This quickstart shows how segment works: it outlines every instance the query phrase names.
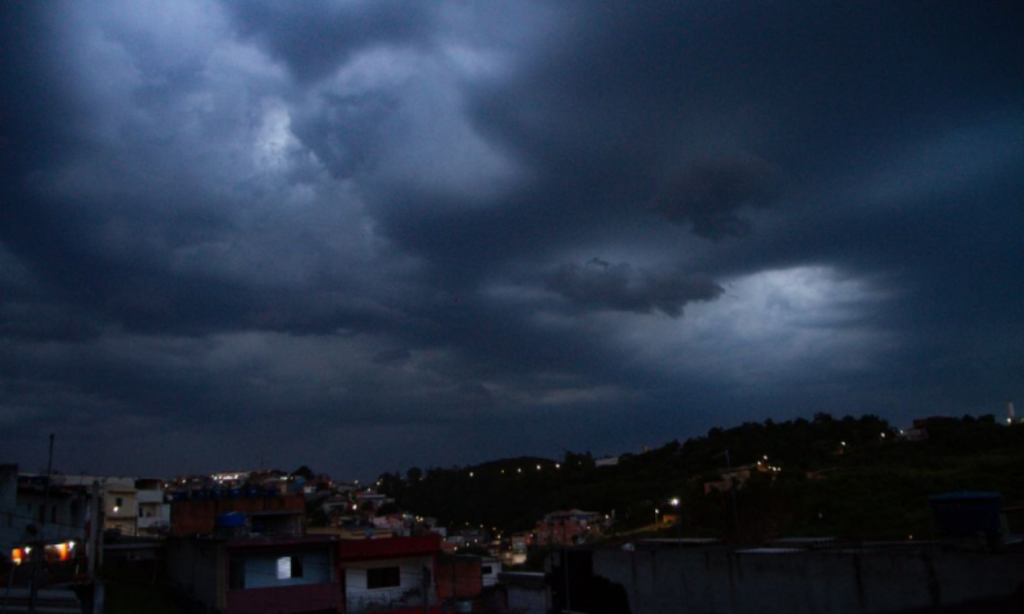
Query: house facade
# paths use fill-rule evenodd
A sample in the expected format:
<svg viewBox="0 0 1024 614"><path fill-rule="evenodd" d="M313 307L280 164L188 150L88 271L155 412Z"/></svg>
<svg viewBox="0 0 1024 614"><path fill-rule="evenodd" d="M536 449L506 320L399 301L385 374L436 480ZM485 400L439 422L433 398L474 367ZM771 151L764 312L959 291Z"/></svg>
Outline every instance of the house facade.
<svg viewBox="0 0 1024 614"><path fill-rule="evenodd" d="M167 546L167 577L171 586L191 598L196 606L207 611L228 614L243 614L259 612L290 614L343 611L343 593L336 567L336 539L321 537L247 537L239 539L194 536L169 538Z"/></svg>
<svg viewBox="0 0 1024 614"><path fill-rule="evenodd" d="M338 545L338 563L343 579L345 612L349 614L375 613L392 614L421 613L425 604L430 612L441 612L434 580L435 561L441 550L441 538L435 535L399 537L385 539L339 540Z"/></svg>
<svg viewBox="0 0 1024 614"><path fill-rule="evenodd" d="M573 509L548 513L535 529L536 543L541 546L554 545L572 545L583 542L592 537L597 537L603 534L604 526L603 522L604 518L600 513Z"/></svg>

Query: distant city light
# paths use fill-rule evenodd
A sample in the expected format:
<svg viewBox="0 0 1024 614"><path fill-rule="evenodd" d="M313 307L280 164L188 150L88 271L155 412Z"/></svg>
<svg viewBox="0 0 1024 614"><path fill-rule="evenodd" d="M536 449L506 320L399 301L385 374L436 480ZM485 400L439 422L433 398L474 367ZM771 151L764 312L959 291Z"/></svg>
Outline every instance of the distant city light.
<svg viewBox="0 0 1024 614"><path fill-rule="evenodd" d="M670 504L675 507L679 507L680 501L678 498L675 498L671 499Z"/></svg>

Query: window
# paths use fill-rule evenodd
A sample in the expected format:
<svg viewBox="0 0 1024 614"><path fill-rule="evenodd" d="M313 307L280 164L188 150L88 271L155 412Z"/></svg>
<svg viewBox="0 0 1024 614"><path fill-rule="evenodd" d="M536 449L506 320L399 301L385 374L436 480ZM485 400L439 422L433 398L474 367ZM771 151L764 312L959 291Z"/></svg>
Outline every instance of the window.
<svg viewBox="0 0 1024 614"><path fill-rule="evenodd" d="M481 567L481 571L482 575L489 575L493 573L493 570L492 566L486 565Z"/></svg>
<svg viewBox="0 0 1024 614"><path fill-rule="evenodd" d="M400 568L396 566L394 567L375 568L367 570L367 589L378 589L400 587Z"/></svg>
<svg viewBox="0 0 1024 614"><path fill-rule="evenodd" d="M303 569L301 556L287 556L277 558L277 579L280 580L303 577Z"/></svg>

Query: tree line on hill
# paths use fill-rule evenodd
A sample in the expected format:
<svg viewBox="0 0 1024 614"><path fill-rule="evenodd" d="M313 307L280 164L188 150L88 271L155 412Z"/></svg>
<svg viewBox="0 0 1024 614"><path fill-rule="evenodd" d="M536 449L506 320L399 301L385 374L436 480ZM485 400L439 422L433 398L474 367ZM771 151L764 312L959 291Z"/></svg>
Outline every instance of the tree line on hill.
<svg viewBox="0 0 1024 614"><path fill-rule="evenodd" d="M750 544L779 536L828 536L852 540L931 538L935 533L927 497L955 490L985 490L1002 492L1005 504L1024 504L1024 425L1000 426L992 416L930 420L924 441L901 441L898 430L876 415L836 418L822 412L809 420L751 422L729 429L713 428L705 436L674 442L640 454L622 454L616 466L598 467L590 453L566 452L561 460L532 457L504 459L467 467L408 469L405 474L387 472L379 477L379 492L395 498L400 508L436 518L448 527L482 526L505 533L529 530L549 511L576 508L599 512L613 518L616 532L623 533L653 525L657 512L677 515L680 523L661 532L672 535L714 537ZM721 481L727 466L752 468L742 487L724 491L704 488L706 483Z"/></svg>

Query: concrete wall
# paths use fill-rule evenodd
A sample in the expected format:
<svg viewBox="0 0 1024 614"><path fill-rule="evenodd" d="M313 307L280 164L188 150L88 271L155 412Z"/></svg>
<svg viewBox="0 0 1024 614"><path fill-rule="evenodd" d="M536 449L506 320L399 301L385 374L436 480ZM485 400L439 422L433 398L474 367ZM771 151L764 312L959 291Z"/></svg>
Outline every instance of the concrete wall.
<svg viewBox="0 0 1024 614"><path fill-rule="evenodd" d="M311 584L309 585L276 587L229 591L227 595L227 614L243 614L262 613L287 614L307 612L342 612L341 587L336 584Z"/></svg>
<svg viewBox="0 0 1024 614"><path fill-rule="evenodd" d="M632 614L659 614L664 612L745 613L820 613L851 614L929 610L963 604L1024 591L1024 553L1006 554L892 550L852 552L740 553L724 549L699 551L667 548L638 549L632 552L617 550L593 550L593 573L625 587Z"/></svg>
<svg viewBox="0 0 1024 614"><path fill-rule="evenodd" d="M454 598L471 598L479 596L483 590L483 579L481 571L481 557L475 556L441 556L435 561L434 570L434 580L439 598L443 600Z"/></svg>
<svg viewBox="0 0 1024 614"><path fill-rule="evenodd" d="M167 545L167 582L175 589L190 597L199 603L208 611L223 611L226 606L227 567L225 549L223 543L202 541L191 539L169 539Z"/></svg>
<svg viewBox="0 0 1024 614"><path fill-rule="evenodd" d="M546 614L550 611L551 605L550 595L547 590L541 587L515 585L511 585L506 588L508 611L518 614Z"/></svg>

